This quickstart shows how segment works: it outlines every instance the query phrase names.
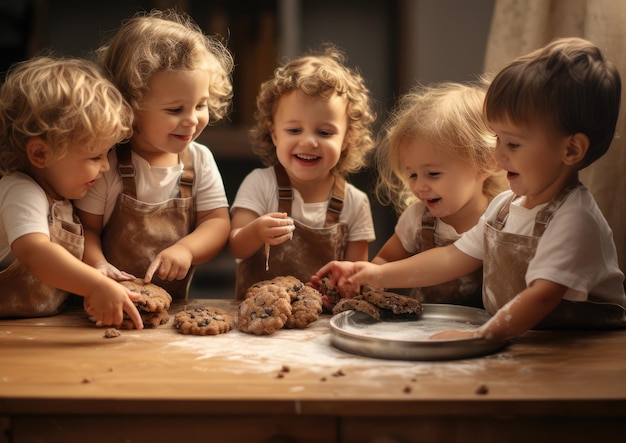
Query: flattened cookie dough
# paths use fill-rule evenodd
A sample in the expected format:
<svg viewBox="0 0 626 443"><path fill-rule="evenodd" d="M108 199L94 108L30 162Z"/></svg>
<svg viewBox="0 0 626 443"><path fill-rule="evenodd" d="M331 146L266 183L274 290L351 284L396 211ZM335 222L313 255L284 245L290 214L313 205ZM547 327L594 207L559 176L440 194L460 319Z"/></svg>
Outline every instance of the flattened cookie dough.
<svg viewBox="0 0 626 443"><path fill-rule="evenodd" d="M380 308L388 310L396 314L412 314L419 315L422 310L422 306L419 301L411 297L391 292L369 290L371 291L364 292L361 296L363 299Z"/></svg>
<svg viewBox="0 0 626 443"><path fill-rule="evenodd" d="M173 325L180 333L188 335L216 335L225 333L229 331L233 328L234 322L233 318L225 311L218 308L207 306L178 312L174 317Z"/></svg>
<svg viewBox="0 0 626 443"><path fill-rule="evenodd" d="M257 335L269 335L283 327L288 317L291 313L292 309L289 295L284 288L271 284L254 289L254 294L248 295L240 304L238 310L238 327L240 331Z"/></svg>
<svg viewBox="0 0 626 443"><path fill-rule="evenodd" d="M345 311L352 310L362 312L372 317L377 320L380 320L381 315L380 308L367 301L363 300L360 296L356 296L352 298L345 298L340 300L333 308L332 313L335 315Z"/></svg>
<svg viewBox="0 0 626 443"><path fill-rule="evenodd" d="M131 292L138 293L142 296L140 299L134 302L138 309L147 312L157 312L169 309L172 301L172 298L166 290L155 284L151 283L145 283L140 279L129 281L122 281L119 283L130 289Z"/></svg>

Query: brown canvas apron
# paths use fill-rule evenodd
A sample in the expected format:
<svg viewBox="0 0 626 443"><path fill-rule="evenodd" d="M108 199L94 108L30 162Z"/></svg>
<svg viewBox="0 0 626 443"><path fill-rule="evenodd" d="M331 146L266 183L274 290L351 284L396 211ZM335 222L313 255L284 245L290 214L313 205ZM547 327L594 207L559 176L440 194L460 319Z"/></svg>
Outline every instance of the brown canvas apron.
<svg viewBox="0 0 626 443"><path fill-rule="evenodd" d="M137 200L135 178L135 171L131 158L131 151L129 145L119 145L117 149L118 163L118 170L123 182L123 191L119 196L109 221L103 229L102 244L104 255L108 261L119 269L130 273L139 278L143 278L150 264L162 250L172 245L191 232L194 228L196 219L195 202L192 196L192 187L195 176L189 148L182 152L179 157L185 167L180 180L180 198L173 198L161 203L145 203ZM163 281L155 273L151 282L162 287L175 299L187 299L188 289L196 267L192 266L183 280Z"/></svg>
<svg viewBox="0 0 626 443"><path fill-rule="evenodd" d="M37 279L16 260L8 268L0 272L0 283L2 290L0 297L0 317L37 317L54 315L60 312L69 296L67 292L44 283ZM62 246L78 259L82 260L84 248L84 239L82 226L75 214L73 223L62 220L59 216L55 201L51 201L48 219L49 225L50 241Z"/></svg>
<svg viewBox="0 0 626 443"><path fill-rule="evenodd" d="M517 196L513 196L502 208L495 221L486 223L484 237L485 241L483 302L487 311L494 314L519 293L526 289L525 276L529 263L535 255L538 242L554 213L566 199L570 192L580 185L580 183L565 188L536 215L533 236L527 236L502 232L511 203ZM537 325L532 329L577 328L600 328L625 327L624 318L624 308L616 304L600 303L593 294L589 294L588 301L580 302L562 300L556 308Z"/></svg>
<svg viewBox="0 0 626 443"><path fill-rule="evenodd" d="M265 247L261 248L252 256L241 261L238 266L236 276L236 300L244 299L246 290L252 285L260 281L284 275L294 276L304 282L308 282L311 276L327 263L333 260L343 260L347 243L347 226L339 221L339 215L342 209L346 182L342 177L336 177L334 185L327 209L325 224L323 228L312 228L294 219L295 229L293 233L293 238L279 245L271 246L269 257L269 267L266 271L266 262ZM291 213L291 206L293 198L293 193L287 173L280 165L276 165L274 169L276 174L278 187L279 212Z"/></svg>
<svg viewBox="0 0 626 443"><path fill-rule="evenodd" d="M454 280L439 285L412 289L410 295L423 303L444 303L477 307L482 308L482 278L483 272L481 268L469 274ZM437 247L446 246L453 243L454 240L443 238L436 233L437 219L426 208L422 218L421 229L416 234L415 240L418 251L423 251Z"/></svg>

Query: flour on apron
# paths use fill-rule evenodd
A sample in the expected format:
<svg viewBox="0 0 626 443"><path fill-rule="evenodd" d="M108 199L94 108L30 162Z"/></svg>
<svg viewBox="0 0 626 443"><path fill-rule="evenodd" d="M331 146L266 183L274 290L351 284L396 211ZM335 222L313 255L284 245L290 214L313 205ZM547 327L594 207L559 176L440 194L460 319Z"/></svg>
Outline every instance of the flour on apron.
<svg viewBox="0 0 626 443"><path fill-rule="evenodd" d="M62 310L69 294L65 291L53 287L35 278L19 261L15 260L9 267L0 272L0 283L2 290L0 297L0 317L37 317L56 315ZM82 226L75 214L73 214L73 223L62 219L56 202L50 199L50 206L48 219L49 227L50 241L63 247L78 259L82 260L84 248L84 238ZM73 277L67 275L68 279Z"/></svg>
<svg viewBox="0 0 626 443"><path fill-rule="evenodd" d="M248 288L257 282L284 275L290 275L296 277L304 282L308 282L313 274L331 260L343 260L347 243L347 226L339 221L339 215L343 207L343 201L345 189L345 180L340 177L336 177L331 197L328 206L326 215L325 226L321 228L313 228L294 219L295 229L293 233L293 238L279 245L273 245L266 265L267 258L264 247L260 248L252 256L241 261L238 265L236 276L236 300L243 299ZM287 175L282 166L276 164L274 168L277 178L279 206L279 212L291 213L291 205L293 198L293 192Z"/></svg>
<svg viewBox="0 0 626 443"><path fill-rule="evenodd" d="M145 203L138 200L136 194L135 172L131 157L131 151L129 145L119 145L117 149L118 163L118 170L123 182L123 191L119 196L111 216L102 233L102 244L104 255L108 261L119 269L130 273L139 278L143 278L150 264L160 252L190 233L194 228L196 220L195 202L192 196L192 188L195 175L190 152L188 148L179 155L180 159L183 163L184 169L180 181L180 197L167 200L161 203ZM183 280L163 281L155 273L151 282L163 288L175 299L183 299L187 298L190 283L196 267L192 266Z"/></svg>
<svg viewBox="0 0 626 443"><path fill-rule="evenodd" d="M582 184L579 183L565 188L536 215L533 236L526 236L502 231L512 202L518 196L512 196L501 209L495 220L486 224L484 236L485 252L483 262L484 275L483 302L487 311L494 314L522 291L526 288L525 276L530 262L536 253L537 245L555 211L560 207L571 191ZM598 302L593 294L589 294L588 301L580 302L562 300L556 308L537 325L533 329L574 328L603 328L624 325L624 310L620 305Z"/></svg>

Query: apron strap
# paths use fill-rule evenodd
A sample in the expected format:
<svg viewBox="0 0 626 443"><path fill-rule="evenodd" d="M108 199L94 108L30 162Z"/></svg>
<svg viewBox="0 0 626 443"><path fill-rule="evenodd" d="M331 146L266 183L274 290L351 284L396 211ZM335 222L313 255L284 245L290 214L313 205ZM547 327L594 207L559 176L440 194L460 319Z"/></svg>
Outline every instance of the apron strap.
<svg viewBox="0 0 626 443"><path fill-rule="evenodd" d="M274 169L277 181L278 193L278 202L279 204L278 211L290 214L293 198L293 190L292 190L289 178L285 170L278 162L274 167Z"/></svg>
<svg viewBox="0 0 626 443"><path fill-rule="evenodd" d="M325 227L336 225L339 221L339 216L343 208L346 182L344 178L340 177L335 177L335 181L326 212ZM279 212L291 213L291 207L293 199L293 190L288 176L285 170L279 162L273 166L277 178Z"/></svg>
<svg viewBox="0 0 626 443"><path fill-rule="evenodd" d="M564 202L569 194L578 187L583 185L579 182L567 186L559 191L555 197L541 210L537 214L535 218L535 224L533 230L533 237L541 237L545 231L546 228L554 213ZM493 227L498 230L502 230L506 222L506 219L509 213L510 205L518 196L516 195L512 195L499 211L498 215L494 221Z"/></svg>
<svg viewBox="0 0 626 443"><path fill-rule="evenodd" d="M126 144L118 144L116 147L117 163L118 161L117 170L122 180L123 188L123 193L137 200L135 178L135 169L132 163L132 153L130 148L130 144Z"/></svg>
<svg viewBox="0 0 626 443"><path fill-rule="evenodd" d="M117 145L116 150L118 165L117 167L118 173L122 179L123 187L123 193L131 197L136 200L137 198L135 176L136 175L134 166L132 163L132 152L128 143L121 145ZM189 147L179 154L179 159L183 164L183 171L179 182L180 192L180 198L190 198L192 195L192 188L195 178L195 173Z"/></svg>
<svg viewBox="0 0 626 443"><path fill-rule="evenodd" d="M577 182L567 186L559 191L559 193L536 215L535 224L533 231L533 236L537 237L541 237L545 231L546 228L554 213L564 202L569 194L583 183Z"/></svg>
<svg viewBox="0 0 626 443"><path fill-rule="evenodd" d="M430 212L426 207L422 216L422 220L420 233L421 247L421 252L435 247L434 240L434 234L437 222L437 220Z"/></svg>

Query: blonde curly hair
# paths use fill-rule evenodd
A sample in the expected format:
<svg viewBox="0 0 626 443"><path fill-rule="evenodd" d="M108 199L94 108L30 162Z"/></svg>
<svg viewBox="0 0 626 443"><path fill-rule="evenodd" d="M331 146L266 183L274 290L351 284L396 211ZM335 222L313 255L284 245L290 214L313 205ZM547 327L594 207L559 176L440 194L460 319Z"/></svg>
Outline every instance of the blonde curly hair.
<svg viewBox="0 0 626 443"><path fill-rule="evenodd" d="M262 84L256 101L255 124L250 131L250 137L253 152L259 157L264 165L270 166L277 164L278 160L271 135L274 114L278 100L284 95L294 90L299 90L309 96L327 98L334 94L347 97L348 130L346 135L347 143L333 172L342 176L358 171L367 164L368 154L374 147L372 132L372 126L376 119L376 115L372 108L372 100L363 78L357 71L345 66L346 58L342 51L330 44L325 44L320 51L314 51L287 62L275 70L272 78Z"/></svg>
<svg viewBox="0 0 626 443"><path fill-rule="evenodd" d="M234 66L233 56L226 47L217 37L205 35L200 28L188 15L171 10L153 10L149 12L140 12L125 22L107 43L96 50L98 60L135 111L139 110L149 88L148 83L154 74L165 71L207 69L210 76L208 107L209 111L209 122L214 123L225 117L230 109L233 93L231 76Z"/></svg>
<svg viewBox="0 0 626 443"><path fill-rule="evenodd" d="M425 140L434 148L444 151L467 163L469 167L473 167L479 175L489 174L483 185L483 192L490 200L509 186L501 170L497 170L494 158L496 139L489 127L483 112L483 104L486 88L481 84L466 84L451 82L444 82L428 86L418 85L401 98L383 126L380 143L376 153L376 161L378 173L376 188L376 196L383 205L393 205L399 215L417 198L411 191L401 158L401 152L405 145L415 139Z"/></svg>
<svg viewBox="0 0 626 443"><path fill-rule="evenodd" d="M113 145L132 136L133 112L118 90L102 73L96 64L87 60L68 58L55 58L50 55L36 57L14 65L8 71L6 79L0 90L0 173L5 176L17 171L25 171L28 165L26 146L28 140L33 137L40 137L52 146L56 159L66 155L70 146L79 146L88 150L108 140Z"/></svg>

